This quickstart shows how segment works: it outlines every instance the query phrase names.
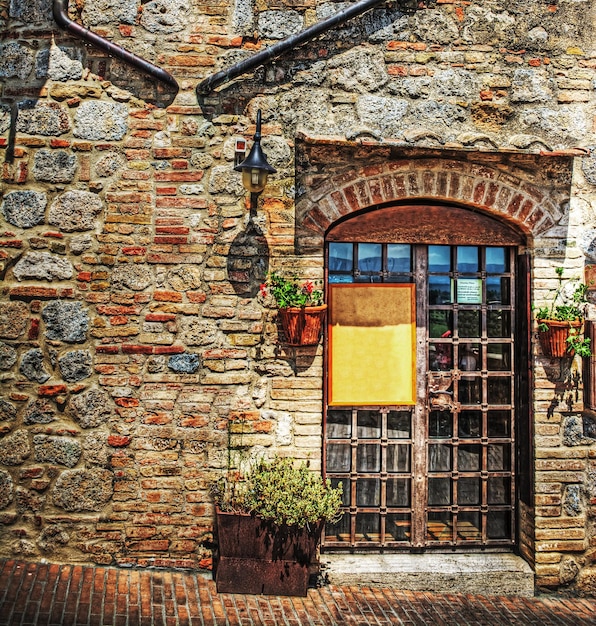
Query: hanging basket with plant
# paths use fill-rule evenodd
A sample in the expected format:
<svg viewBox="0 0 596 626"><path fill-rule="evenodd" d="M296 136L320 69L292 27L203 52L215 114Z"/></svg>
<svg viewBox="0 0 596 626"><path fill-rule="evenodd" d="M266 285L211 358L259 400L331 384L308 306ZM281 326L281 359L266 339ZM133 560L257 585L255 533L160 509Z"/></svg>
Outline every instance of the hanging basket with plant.
<svg viewBox="0 0 596 626"><path fill-rule="evenodd" d="M570 357L576 355L583 357L587 357L591 355L590 339L584 336L583 325L587 300L588 286L576 278L564 281L562 277L565 268L559 267L555 269L558 278L558 285L549 306L540 307L536 313L539 339L542 350L545 355L551 357Z"/></svg>
<svg viewBox="0 0 596 626"><path fill-rule="evenodd" d="M260 294L262 298L266 300L272 297L279 310L279 317L286 341L289 345L296 346L317 345L320 339L327 307L323 302L323 291L315 288L314 282L308 280L302 282L295 276L287 278L276 272L272 272L268 276L266 282L261 285Z"/></svg>

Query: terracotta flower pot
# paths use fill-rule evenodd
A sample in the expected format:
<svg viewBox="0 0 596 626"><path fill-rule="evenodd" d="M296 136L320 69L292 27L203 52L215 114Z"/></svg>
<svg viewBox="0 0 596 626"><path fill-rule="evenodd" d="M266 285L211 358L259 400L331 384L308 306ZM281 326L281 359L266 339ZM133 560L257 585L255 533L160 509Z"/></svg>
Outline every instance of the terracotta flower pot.
<svg viewBox="0 0 596 626"><path fill-rule="evenodd" d="M252 515L224 512L217 510L217 522L219 557L216 570L216 584L218 592L296 596L306 596L309 577L309 567L315 556L323 525L322 521L310 528L301 528L286 526L279 526Z"/></svg>
<svg viewBox="0 0 596 626"><path fill-rule="evenodd" d="M327 305L324 304L319 306L283 308L279 309L279 315L286 341L290 345L297 346L316 345L319 341L323 326Z"/></svg>
<svg viewBox="0 0 596 626"><path fill-rule="evenodd" d="M580 320L572 321L544 320L538 320L538 324L546 324L549 330L543 331L539 331L539 339L542 350L545 356L561 358L564 357L570 357L574 355L574 349L569 350L569 345L567 342L571 329L579 330L582 324Z"/></svg>

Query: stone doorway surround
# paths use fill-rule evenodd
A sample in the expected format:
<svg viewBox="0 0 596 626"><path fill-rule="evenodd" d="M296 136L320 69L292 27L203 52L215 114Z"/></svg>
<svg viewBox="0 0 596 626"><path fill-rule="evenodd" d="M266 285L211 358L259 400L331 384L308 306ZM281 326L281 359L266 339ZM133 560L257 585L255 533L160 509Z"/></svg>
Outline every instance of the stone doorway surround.
<svg viewBox="0 0 596 626"><path fill-rule="evenodd" d="M296 234L297 251L306 254L320 251L322 256L325 233L331 225L352 213L393 203L429 200L436 202L452 202L465 207L486 212L507 222L517 224L531 241L561 237L560 228L567 226L573 158L586 155L581 149L534 153L511 150L488 151L440 148L414 148L386 140L377 141L367 140L350 141L332 137L312 137L299 134L296 140L297 163Z"/></svg>
<svg viewBox="0 0 596 626"><path fill-rule="evenodd" d="M467 149L462 146L446 147L412 147L402 142L364 138L352 141L337 137L313 137L302 134L296 140L297 183L295 244L297 254L310 259L312 264L323 266L325 235L331 227L355 213L383 207L424 202L452 204L489 215L517 227L525 235L534 270L558 263L562 243L570 234L571 185L575 157L585 157L585 150L575 149L553 152L534 152L504 149L497 150ZM538 585L556 584L552 567L540 564L559 562L563 568L567 559L565 537L558 542L546 539L559 535L564 520L550 517L535 495L518 503L519 534L518 546L522 559L514 555L484 555L488 562L476 566L494 569L496 586L509 577L508 564L501 568L500 557L515 559L526 589L533 588L534 568ZM386 571L390 577L394 559L407 559L408 555L380 555L378 563L373 555L329 555L331 569L341 578L356 567L353 557L362 562L373 559L364 567L374 578ZM535 436L533 442L537 457L557 454L552 438ZM531 485L534 494L548 488L554 479L551 475L536 472L540 461L534 461L534 471L538 476ZM531 358L539 379L546 376L536 347L532 345ZM425 577L415 554L406 569L412 567L413 579ZM533 299L540 299L547 291L543 284L530 284ZM430 569L442 569L449 559L442 554L428 556L438 560ZM537 405L533 405L532 430L543 418ZM463 560L454 565L456 572L473 560L465 560L472 555L462 555ZM570 547L581 553L583 544L578 540ZM447 579L454 574L447 569ZM457 573L459 581L467 578Z"/></svg>

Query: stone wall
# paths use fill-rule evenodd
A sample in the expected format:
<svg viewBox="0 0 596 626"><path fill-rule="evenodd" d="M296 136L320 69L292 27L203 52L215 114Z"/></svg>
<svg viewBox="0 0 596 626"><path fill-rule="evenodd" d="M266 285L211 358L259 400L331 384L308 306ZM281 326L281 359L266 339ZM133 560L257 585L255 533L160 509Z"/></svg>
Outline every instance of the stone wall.
<svg viewBox="0 0 596 626"><path fill-rule="evenodd" d="M53 23L49 1L11 0L0 13L0 146L3 156L0 208L0 383L0 554L62 561L194 567L209 566L212 518L209 482L228 464L228 435L255 454L283 451L320 466L323 361L321 348L289 348L279 341L274 311L259 300L257 287L269 268L288 267L313 280L323 278L322 229L313 197L332 223L345 210L324 200L329 138L353 152L334 172L333 184L345 194L351 180L372 180L379 173L361 168L371 154L398 163L391 150L417 150L437 164L447 153L466 165L472 193L465 203L487 208L490 184L475 195L488 170L505 190L518 172L517 185L533 202L531 226L527 207L506 215L527 226L534 263L534 295L538 302L552 285L552 268L563 264L571 273L594 261L595 154L593 2L487 2L387 3L198 100L194 89L200 80L342 9L346 3L282 0L273 2L168 0L70 3L70 17L172 73L181 85L177 95L137 71L66 35ZM535 352L536 508L524 511L524 554L535 559L539 584L593 586L594 431L582 413L578 362L563 373ZM232 171L235 138L251 138L258 108L263 111L263 149L278 171L260 198L258 214L251 217L239 175ZM563 152L574 167L543 174L539 153ZM312 152L296 150L296 141L316 144ZM518 154L515 166L501 154ZM345 209L363 206L363 195Z"/></svg>

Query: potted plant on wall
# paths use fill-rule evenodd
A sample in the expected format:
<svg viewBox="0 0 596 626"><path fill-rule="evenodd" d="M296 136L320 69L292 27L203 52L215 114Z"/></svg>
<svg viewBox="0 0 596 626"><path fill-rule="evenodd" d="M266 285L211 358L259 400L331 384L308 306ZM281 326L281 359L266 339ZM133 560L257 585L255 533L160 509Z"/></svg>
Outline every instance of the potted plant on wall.
<svg viewBox="0 0 596 626"><path fill-rule="evenodd" d="M327 305L323 303L323 291L315 288L313 281L300 282L296 275L287 278L276 272L271 272L268 276L266 282L261 285L261 298L267 299L272 296L279 310L279 315L286 341L290 345L297 346L316 345L319 341L323 326Z"/></svg>
<svg viewBox="0 0 596 626"><path fill-rule="evenodd" d="M585 337L583 333L583 326L587 297L588 286L577 278L564 281L562 277L565 268L559 267L555 269L558 278L558 285L550 304L539 308L536 313L540 343L544 355L552 357L561 357L577 355L583 357L587 357L591 355L590 339Z"/></svg>
<svg viewBox="0 0 596 626"><path fill-rule="evenodd" d="M318 474L311 471L305 463L297 464L293 459L277 457L271 462L260 460L244 475L239 472L228 471L227 477L217 482L213 489L216 507L219 556L216 568L216 583L218 592L306 596L307 592L310 566L315 554L325 521L337 521L341 504L341 486L334 488Z"/></svg>

